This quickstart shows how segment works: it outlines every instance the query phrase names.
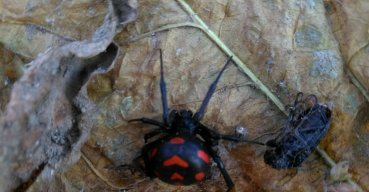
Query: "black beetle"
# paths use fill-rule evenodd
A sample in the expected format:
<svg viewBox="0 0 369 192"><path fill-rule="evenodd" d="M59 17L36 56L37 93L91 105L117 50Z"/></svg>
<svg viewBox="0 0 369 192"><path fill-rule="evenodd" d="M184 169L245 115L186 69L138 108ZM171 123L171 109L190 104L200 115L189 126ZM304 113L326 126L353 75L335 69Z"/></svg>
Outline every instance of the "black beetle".
<svg viewBox="0 0 369 192"><path fill-rule="evenodd" d="M265 152L264 157L265 163L277 169L284 169L296 167L299 167L302 163L315 149L326 134L329 128L331 120L331 111L327 106L319 104L316 95L308 95L304 100L303 93L297 93L296 99L293 105L289 107L290 111L286 125L282 129L279 135L275 139L269 140L266 144L270 148Z"/></svg>

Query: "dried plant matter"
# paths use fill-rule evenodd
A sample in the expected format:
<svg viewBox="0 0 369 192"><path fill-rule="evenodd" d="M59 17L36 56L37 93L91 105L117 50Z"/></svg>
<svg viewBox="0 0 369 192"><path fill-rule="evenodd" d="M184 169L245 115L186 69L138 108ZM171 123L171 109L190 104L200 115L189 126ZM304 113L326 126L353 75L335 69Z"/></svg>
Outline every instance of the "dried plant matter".
<svg viewBox="0 0 369 192"><path fill-rule="evenodd" d="M368 67L369 67L367 62L369 58L367 53L368 47L368 37L369 33L368 29L369 15L369 2L365 1L357 1L353 2L345 0L324 0L327 10L326 14L331 23L332 30L340 46L340 48L343 58L347 64L349 74L354 84L355 83L365 96L368 101L369 99L369 94Z"/></svg>
<svg viewBox="0 0 369 192"><path fill-rule="evenodd" d="M117 31L117 26L121 23L125 24L135 18L135 8L130 6L129 2L119 2L116 8L117 2L109 2L109 11L102 26L98 28L90 40L72 42L56 48L52 48L39 55L35 60L29 63L25 73L14 85L11 93L10 100L1 118L0 125L0 143L2 147L0 153L1 157L0 170L0 187L1 191L25 190L38 174L47 169L59 171L68 167L76 158L75 156L88 134L90 127L88 123L81 123L79 117L81 110L72 103L78 92L87 81L92 73L107 71L116 58L119 48L111 42Z"/></svg>
<svg viewBox="0 0 369 192"><path fill-rule="evenodd" d="M238 191L323 191L331 188L335 190L346 185L329 181L327 175L336 162L348 161L348 183L357 182L356 190L368 191L369 175L367 171L367 148L368 122L366 117L368 104L362 94L366 89L357 89L356 84L364 88L367 80L365 57L368 29L366 18L368 6L366 1L332 0L319 1L315 0L270 1L250 0L139 0L138 5L138 18L118 33L114 39L119 48L116 64L108 72L92 76L82 88L74 102L81 110L81 127L92 127L84 148L94 149L91 153L84 150L85 158L81 158L63 173L56 173L52 177L47 166L28 191L112 191L129 188L134 191L225 191L223 180L217 169L213 170L210 179L201 184L182 187L167 185L155 179L150 180L134 171L110 168L132 162L144 145L143 135L151 130L150 126L128 124L125 120L145 116L160 120L161 108L159 86L159 69L157 49L163 49L169 105L176 109L187 108L193 110L198 108L205 94L206 89L228 54L232 53L265 85L264 89L244 72L233 65L229 66L207 108L204 124L210 128L224 134L234 133L235 127L242 126L247 130L246 138L255 138L262 135L261 140L266 141L271 138L268 134L281 128L286 117L280 109L291 102L298 91L316 95L321 103L326 103L332 110L331 126L318 151L324 150L333 161L325 161L316 153L312 153L299 168L284 170L275 170L264 163L262 155L266 147L239 145L221 142L217 149ZM104 0L91 1L79 0L62 1L46 0L28 0L15 3L0 4L1 21L0 26L0 40L4 48L27 60L35 58L37 54L50 46L61 45L76 39L87 39L101 24L107 11ZM192 9L191 13L179 3L184 2ZM275 96L273 101L263 93L270 92ZM349 78L348 73L349 69L356 78ZM278 108L274 103L279 100ZM355 86L350 80L356 80ZM196 17L202 20L200 24Z"/></svg>

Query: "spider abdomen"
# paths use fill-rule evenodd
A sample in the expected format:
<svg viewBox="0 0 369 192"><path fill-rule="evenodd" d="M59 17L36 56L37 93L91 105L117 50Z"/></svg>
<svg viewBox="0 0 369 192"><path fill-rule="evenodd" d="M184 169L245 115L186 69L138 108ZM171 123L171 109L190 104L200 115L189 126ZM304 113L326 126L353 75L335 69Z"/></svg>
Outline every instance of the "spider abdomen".
<svg viewBox="0 0 369 192"><path fill-rule="evenodd" d="M154 176L167 183L178 185L190 185L208 178L210 167L210 161L208 153L202 141L193 136L171 136L164 139L154 145L150 146L145 155L147 160L146 165L146 169L150 169L150 171Z"/></svg>

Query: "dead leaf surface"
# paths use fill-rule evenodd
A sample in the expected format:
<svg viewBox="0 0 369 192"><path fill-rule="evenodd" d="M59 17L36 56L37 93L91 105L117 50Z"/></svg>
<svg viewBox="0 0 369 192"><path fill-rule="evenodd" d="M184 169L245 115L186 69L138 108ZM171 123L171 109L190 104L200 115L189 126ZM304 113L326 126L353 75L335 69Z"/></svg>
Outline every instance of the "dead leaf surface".
<svg viewBox="0 0 369 192"><path fill-rule="evenodd" d="M135 19L135 9L121 11L110 2L109 4L110 10L106 17L104 22L96 31L90 40L72 42L65 45L47 50L30 63L24 74L13 86L8 104L0 120L1 134L1 143L0 188L4 191L24 191L32 184L34 179L40 174L46 174L50 179L58 172L65 170L68 166L77 160L80 148L86 139L91 127L89 121L85 121L80 117L82 108L73 102L81 88L89 78L90 74L96 71L101 72L108 70L115 59L119 48L111 42L117 30L117 25ZM121 20L123 15L125 20ZM85 104L84 108L89 108Z"/></svg>
<svg viewBox="0 0 369 192"><path fill-rule="evenodd" d="M340 47L344 61L347 63L349 68L353 74L353 78L357 79L363 87L362 91L368 94L369 83L368 80L368 75L369 75L367 62L368 58L368 52L369 22L369 3L366 1L357 1L353 2L345 0L341 1L324 1L327 8L327 14L332 24L331 26L335 36L337 40L340 45Z"/></svg>
<svg viewBox="0 0 369 192"><path fill-rule="evenodd" d="M198 185L184 187L167 185L157 179L149 180L142 173L110 168L132 163L139 154L144 143L143 135L153 129L150 125L128 124L127 120L144 116L161 120L162 113L159 86L159 60L158 49L162 48L164 55L164 67L170 107L174 109L186 108L196 112L207 90L224 63L226 56L206 34L197 27L187 25L194 20L175 0L143 0L138 2L138 18L116 35L115 41L120 47L116 63L108 72L92 76L79 92L75 102L81 110L81 122L91 127L84 149L85 159L81 158L64 173L58 173L50 180L44 171L29 191L39 191L45 189L56 191L115 191L119 189L130 189L134 191L223 191L227 188L217 167L212 167L212 178ZM298 91L317 95L321 103L326 103L333 111L332 127L321 145L335 161L348 162L350 176L365 190L369 190L366 155L368 146L366 139L368 123L366 116L368 104L358 88L352 84L345 70L348 66L362 84L366 85L365 50L367 39L367 24L365 15L369 6L363 1L278 1L204 0L198 1L186 1L212 30L251 70L266 86L286 104L291 103ZM328 182L327 178L331 169L317 153L313 153L300 168L287 170L274 170L263 162L264 147L223 142L218 146L218 151L229 173L236 185L236 191L323 191L327 189L334 191L341 186L352 190L352 184ZM203 122L210 128L223 133L232 134L237 126L247 127L247 138L254 138L282 127L286 117L241 70L232 64L225 72L209 105ZM49 46L53 39L61 39L67 41L70 36L77 40L79 30L72 24L55 15L60 26L70 26L70 30L55 30L39 19L18 14L16 18L7 12L24 13L16 6L12 9L4 7L7 20L31 21L54 32L39 36L51 40L40 44L40 48ZM85 20L78 20L78 24L88 31L93 31L103 17L100 13L91 25ZM11 48L22 56L35 55L28 50ZM15 47L13 41L2 40L7 48ZM104 11L100 4L90 4L94 9ZM68 106L59 102L57 109ZM151 33L160 27L166 30ZM80 6L81 10L86 11L85 6ZM260 138L264 141L272 136ZM150 35L139 36L145 33Z"/></svg>

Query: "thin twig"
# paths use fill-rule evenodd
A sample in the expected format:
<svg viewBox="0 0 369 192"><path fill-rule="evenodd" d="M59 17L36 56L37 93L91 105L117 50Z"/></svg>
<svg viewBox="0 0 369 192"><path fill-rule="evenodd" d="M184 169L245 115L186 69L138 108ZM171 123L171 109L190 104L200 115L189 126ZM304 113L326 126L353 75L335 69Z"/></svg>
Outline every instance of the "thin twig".
<svg viewBox="0 0 369 192"><path fill-rule="evenodd" d="M361 82L357 80L356 76L352 73L351 69L350 68L347 72L348 75L353 84L358 88L366 99L368 102L369 100L369 95L365 88L364 87L361 83Z"/></svg>
<svg viewBox="0 0 369 192"><path fill-rule="evenodd" d="M325 151L318 146L319 147L316 147L317 152L323 157L323 160L324 158L326 162L330 167L334 167L336 164L329 156Z"/></svg>
<svg viewBox="0 0 369 192"><path fill-rule="evenodd" d="M85 156L83 152L81 152L81 156L83 160L87 163L88 167L92 170L92 172L104 182L111 187L115 189L119 189L120 190L122 189L126 189L126 187L115 185L114 183L110 182L108 178L107 178L96 169L91 161Z"/></svg>
<svg viewBox="0 0 369 192"><path fill-rule="evenodd" d="M176 0L185 11L189 14L191 18L201 26L201 30L228 56L233 56L233 60L236 65L251 79L260 90L266 94L268 98L274 102L281 111L287 115L288 114L282 102L263 84L257 77L241 60L235 53L231 51L225 43L210 29L206 24L192 9L184 0Z"/></svg>
<svg viewBox="0 0 369 192"><path fill-rule="evenodd" d="M329 156L325 151L318 146L316 149L316 150L323 158L324 159L325 159L327 164L331 167L334 167L336 164ZM347 179L347 180L351 185L355 186L357 192L364 192L364 191L361 187L360 185L359 185L354 181L350 178Z"/></svg>
<svg viewBox="0 0 369 192"><path fill-rule="evenodd" d="M369 95L368 90L364 88L363 84L358 80L353 72L352 73L351 67L348 67L348 71L347 73L350 79L355 86L359 89L366 99L368 102L369 100ZM358 49L349 59L347 63L348 63L348 66L351 66L351 64L355 57L357 56L368 47L368 43Z"/></svg>
<svg viewBox="0 0 369 192"><path fill-rule="evenodd" d="M135 36L128 38L129 39L125 42L131 42L136 41L143 38L151 36L156 33L169 30L172 29L182 27L191 27L198 28L202 30L203 30L201 26L192 22L183 22L185 23L180 23L170 24L163 26L151 31Z"/></svg>

